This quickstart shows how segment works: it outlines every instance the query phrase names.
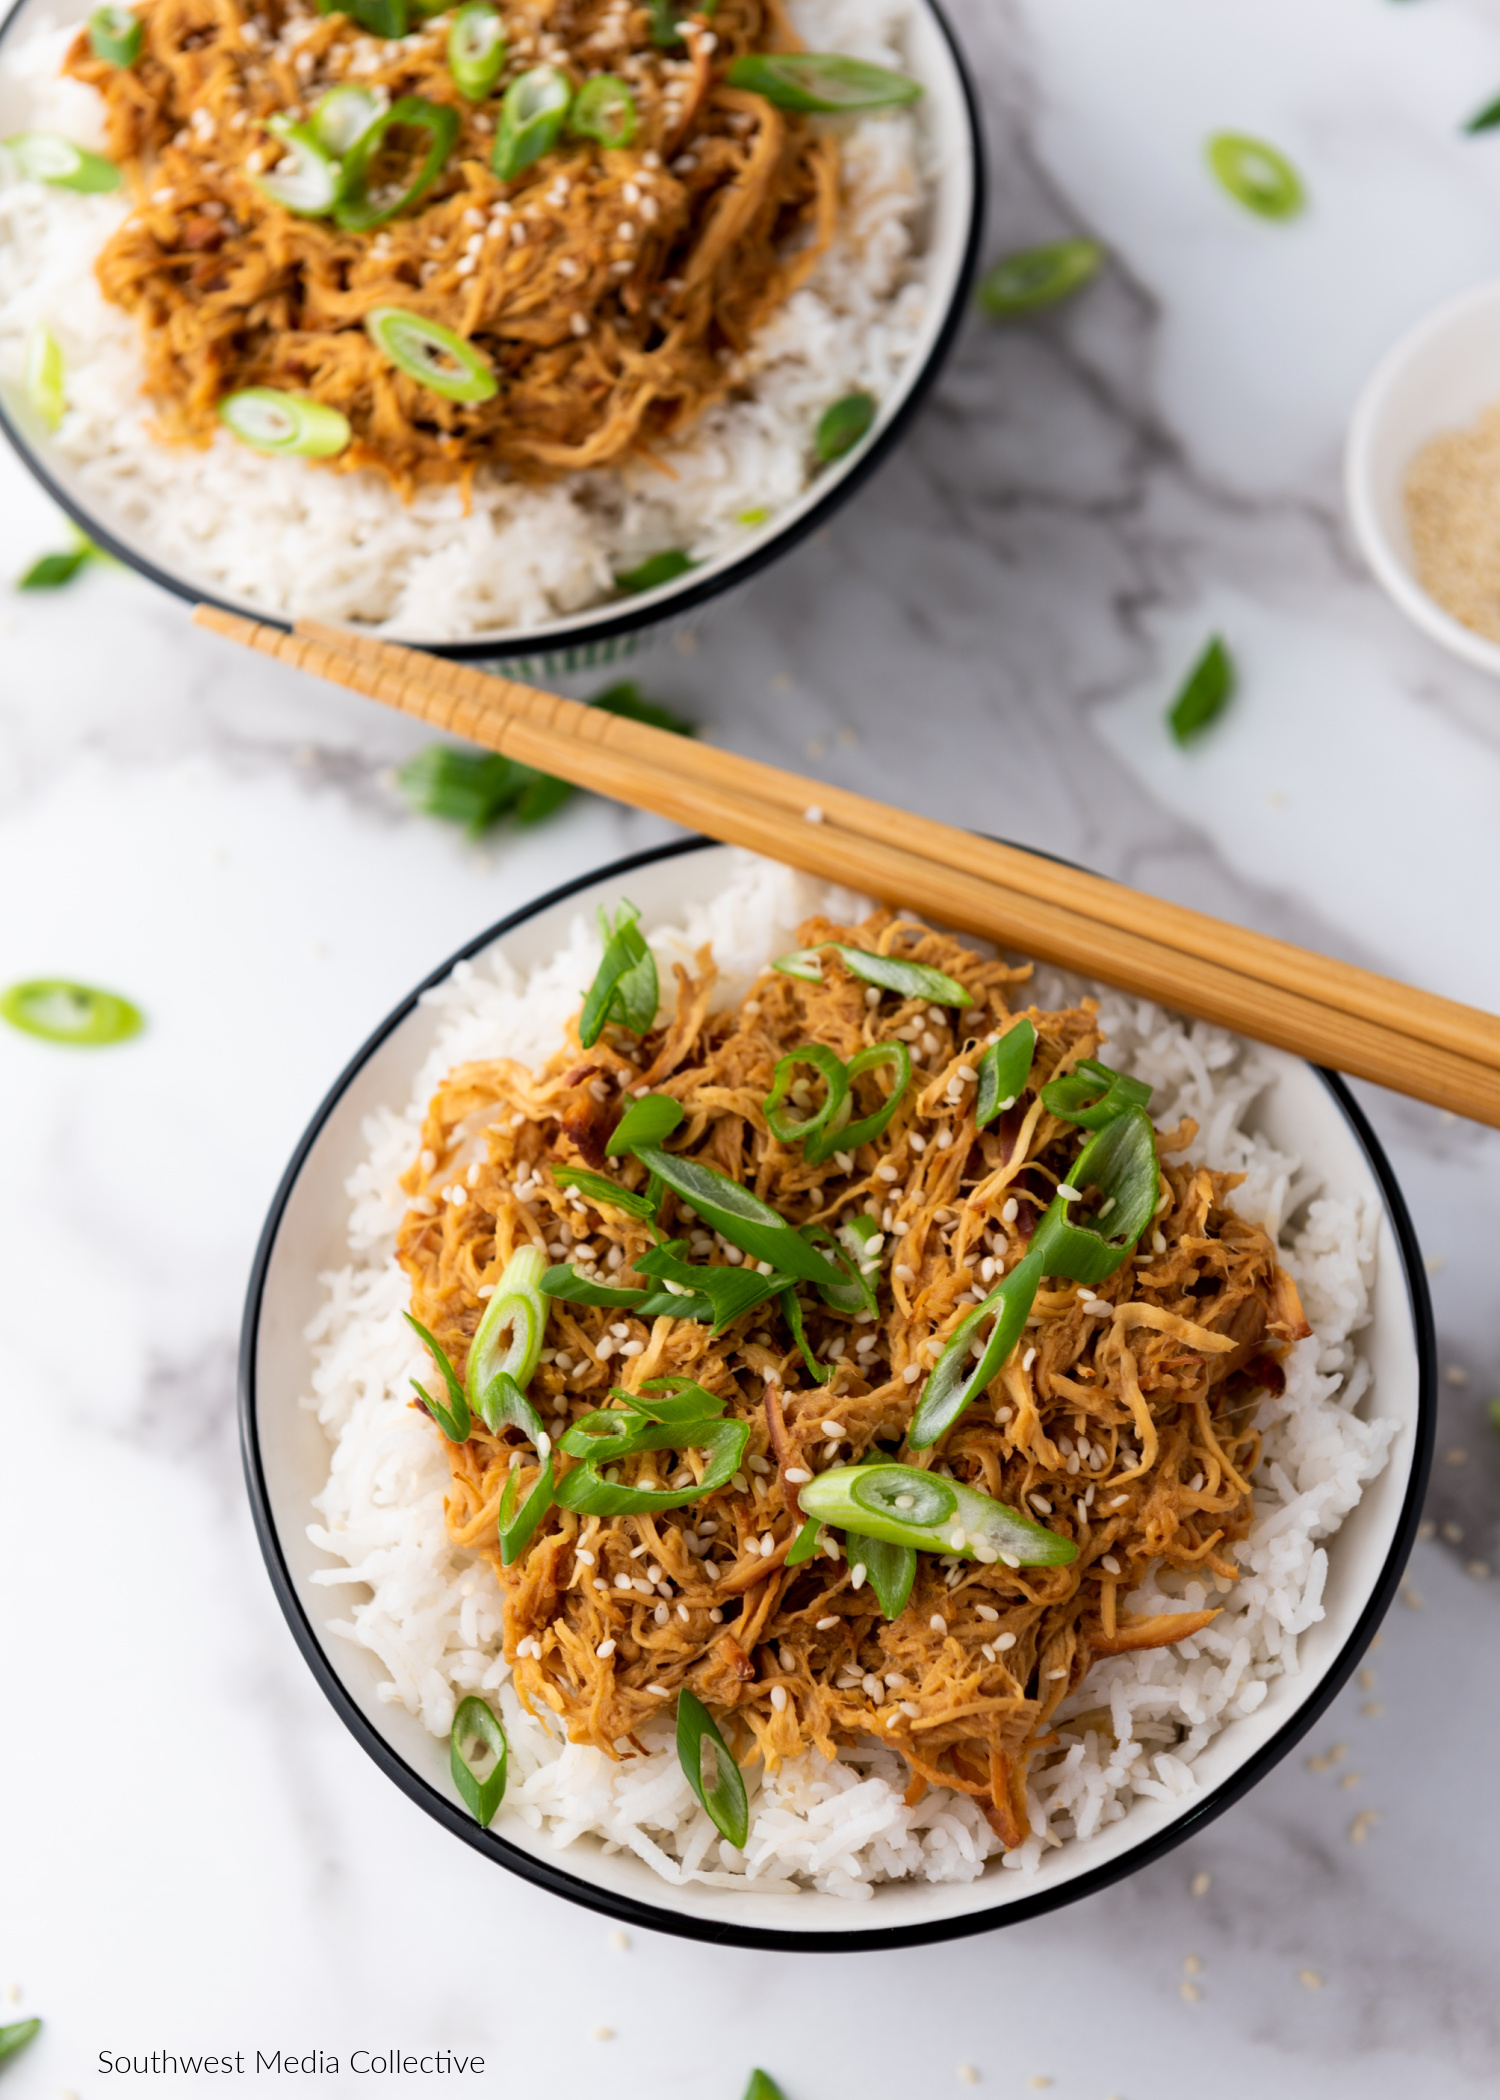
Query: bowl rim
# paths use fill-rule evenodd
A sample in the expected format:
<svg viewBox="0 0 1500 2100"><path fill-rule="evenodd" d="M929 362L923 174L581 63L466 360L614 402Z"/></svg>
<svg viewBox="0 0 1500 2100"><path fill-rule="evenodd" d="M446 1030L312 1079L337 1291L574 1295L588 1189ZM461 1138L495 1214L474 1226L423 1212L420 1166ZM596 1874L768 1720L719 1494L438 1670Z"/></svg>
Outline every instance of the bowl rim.
<svg viewBox="0 0 1500 2100"><path fill-rule="evenodd" d="M1477 310L1500 305L1500 278L1490 278L1438 303L1404 329L1381 356L1361 388L1349 420L1344 450L1344 500L1354 538L1375 578L1392 602L1424 633L1459 658L1500 677L1500 645L1463 625L1426 590L1385 529L1375 491L1375 455L1391 392L1413 361Z"/></svg>
<svg viewBox="0 0 1500 2100"><path fill-rule="evenodd" d="M1414 1540L1433 1458L1437 1407L1436 1336L1425 1269L1407 1205L1383 1149L1342 1076L1314 1066L1371 1168L1397 1244L1410 1308L1418 1374L1412 1464L1398 1521L1379 1576L1342 1648L1314 1690L1259 1751L1166 1828L1108 1863L995 1908L913 1924L842 1933L763 1928L691 1917L604 1889L487 1831L413 1769L360 1710L326 1655L283 1556L259 1449L257 1407L257 1350L262 1302L280 1224L303 1167L330 1116L372 1055L416 1009L424 992L527 920L600 883L613 881L643 866L715 848L720 842L695 835L641 851L584 873L519 907L464 944L426 976L367 1037L316 1108L278 1184L258 1243L246 1295L238 1362L238 1409L242 1462L256 1535L275 1595L297 1646L336 1714L381 1771L446 1830L533 1885L622 1923L700 1942L782 1952L865 1952L947 1942L1034 1918L1106 1889L1177 1848L1241 1799L1310 1732L1351 1677L1395 1597Z"/></svg>
<svg viewBox="0 0 1500 2100"><path fill-rule="evenodd" d="M971 192L964 242L945 313L922 361L897 381L900 393L892 412L816 498L792 520L695 584L690 571L682 580L626 599L616 610L478 637L446 641L397 636L404 645L458 661L577 658L586 662L597 647L680 620L746 583L822 528L891 455L935 385L968 311L984 231L987 165L979 98L967 58L945 11L945 0L910 0L930 16L954 68L964 119ZM74 524L105 552L186 603L209 605L289 633L295 621L200 588L166 569L104 527L62 485L0 399L0 429L19 459ZM0 61L6 38L32 0L13 0L0 22Z"/></svg>

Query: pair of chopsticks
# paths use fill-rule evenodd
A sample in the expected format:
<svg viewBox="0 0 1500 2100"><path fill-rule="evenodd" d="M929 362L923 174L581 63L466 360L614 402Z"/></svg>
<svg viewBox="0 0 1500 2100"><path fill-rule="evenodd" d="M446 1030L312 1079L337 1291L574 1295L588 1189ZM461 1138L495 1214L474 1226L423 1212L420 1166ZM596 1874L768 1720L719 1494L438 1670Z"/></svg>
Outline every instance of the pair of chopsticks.
<svg viewBox="0 0 1500 2100"><path fill-rule="evenodd" d="M291 633L200 604L197 623L255 650L383 702L434 727L584 787L1019 951L1495 1127L1500 1127L1500 1018L1218 920L1019 849L485 672L316 622L301 621Z"/></svg>

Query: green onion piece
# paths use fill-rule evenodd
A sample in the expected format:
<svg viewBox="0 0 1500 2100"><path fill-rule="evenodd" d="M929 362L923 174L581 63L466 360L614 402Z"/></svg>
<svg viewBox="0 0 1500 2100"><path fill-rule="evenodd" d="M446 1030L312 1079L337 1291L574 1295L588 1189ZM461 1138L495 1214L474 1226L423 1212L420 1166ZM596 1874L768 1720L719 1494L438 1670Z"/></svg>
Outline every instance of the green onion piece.
<svg viewBox="0 0 1500 2100"><path fill-rule="evenodd" d="M987 1046L979 1061L975 1114L976 1128L983 1129L1019 1097L1028 1083L1035 1053L1036 1031L1030 1020L1022 1016L997 1041Z"/></svg>
<svg viewBox="0 0 1500 2100"><path fill-rule="evenodd" d="M772 514L768 507L755 506L737 515L736 522L748 528L754 528L766 523Z"/></svg>
<svg viewBox="0 0 1500 2100"><path fill-rule="evenodd" d="M458 91L468 100L478 102L490 95L506 62L506 44L502 19L489 0L467 0L458 10L449 29L447 48L448 67Z"/></svg>
<svg viewBox="0 0 1500 2100"><path fill-rule="evenodd" d="M219 418L236 438L265 454L320 458L335 456L347 448L353 433L343 413L324 404L275 389L258 387L243 389L224 397L218 405Z"/></svg>
<svg viewBox="0 0 1500 2100"><path fill-rule="evenodd" d="M817 458L824 463L830 463L844 456L865 436L874 421L878 406L874 397L867 392L856 392L840 399L823 412L815 429L814 448Z"/></svg>
<svg viewBox="0 0 1500 2100"><path fill-rule="evenodd" d="M891 108L916 102L924 92L920 83L900 73L842 54L806 53L752 54L735 59L725 75L728 86L761 95L780 109L803 113L846 113Z"/></svg>
<svg viewBox="0 0 1500 2100"><path fill-rule="evenodd" d="M46 1041L83 1047L103 1047L122 1043L140 1033L146 1023L139 1009L118 994L65 980L29 980L11 986L0 995L0 1017L16 1029Z"/></svg>
<svg viewBox="0 0 1500 2100"><path fill-rule="evenodd" d="M15 158L26 178L87 193L105 193L119 188L123 178L117 165L54 132L34 131L9 136L2 142Z"/></svg>
<svg viewBox="0 0 1500 2100"><path fill-rule="evenodd" d="M298 124L281 112L265 120L265 127L281 144L283 157L269 173L251 175L255 186L273 203L299 216L321 217L333 210L343 179L340 163L322 146L310 125Z"/></svg>
<svg viewBox="0 0 1500 2100"><path fill-rule="evenodd" d="M548 1304L543 1285L548 1265L544 1251L532 1245L515 1249L504 1269L469 1348L467 1371L470 1394L482 1393L500 1372L509 1376L524 1390L537 1368L548 1316ZM501 1336L508 1332L511 1338L502 1355Z"/></svg>
<svg viewBox="0 0 1500 2100"><path fill-rule="evenodd" d="M917 1565L917 1553L911 1546L892 1542L870 1534L845 1530L846 1551L851 1571L863 1568L885 1619L894 1621L905 1610L914 1582Z"/></svg>
<svg viewBox="0 0 1500 2100"><path fill-rule="evenodd" d="M675 1373L647 1380L637 1393L626 1393L620 1388L612 1389L618 1397L625 1398L638 1410L654 1420L665 1422L709 1419L722 1414L728 1403L726 1397L713 1394L690 1378Z"/></svg>
<svg viewBox="0 0 1500 2100"><path fill-rule="evenodd" d="M811 1245L827 1252L831 1263L838 1271L840 1281L835 1285L819 1284L819 1295L832 1309L852 1315L876 1311L876 1298L861 1264L862 1249L851 1250L842 1232L837 1238L822 1224L810 1223L801 1228L801 1237Z"/></svg>
<svg viewBox="0 0 1500 2100"><path fill-rule="evenodd" d="M103 62L119 68L130 68L140 54L143 38L143 23L131 9L121 6L105 5L97 8L88 16L87 27L89 43L94 55Z"/></svg>
<svg viewBox="0 0 1500 2100"><path fill-rule="evenodd" d="M807 1339L801 1305L794 1287L788 1287L782 1294L781 1302L784 1316L807 1371L817 1385L826 1384L832 1375L832 1365L817 1360Z"/></svg>
<svg viewBox="0 0 1500 2100"><path fill-rule="evenodd" d="M1008 1359L1020 1337L1046 1269L1034 1236L1031 1250L993 1291L960 1322L937 1360L910 1425L906 1441L914 1451L929 1448L950 1428L975 1396L984 1391ZM985 1319L994 1320L981 1357L976 1362L970 1350Z"/></svg>
<svg viewBox="0 0 1500 2100"><path fill-rule="evenodd" d="M671 1308L679 1317L710 1318L715 1335L744 1312L787 1289L791 1280L786 1274L774 1271L767 1275L754 1268L689 1263L681 1254L687 1243L678 1239L634 1257L633 1266L640 1273L674 1283L688 1295L672 1297Z"/></svg>
<svg viewBox="0 0 1500 2100"><path fill-rule="evenodd" d="M1040 1097L1045 1107L1053 1114L1092 1130L1100 1130L1133 1107L1148 1108L1154 1089L1140 1081L1119 1073L1095 1059L1081 1059L1072 1072L1042 1086Z"/></svg>
<svg viewBox="0 0 1500 2100"><path fill-rule="evenodd" d="M410 16L407 0L316 0L317 14L345 13L374 35L388 39L404 37L408 32Z"/></svg>
<svg viewBox="0 0 1500 2100"><path fill-rule="evenodd" d="M836 1288L845 1280L800 1234L757 1196L717 1170L669 1153L655 1145L637 1145L635 1155L710 1226L732 1244L794 1278Z"/></svg>
<svg viewBox="0 0 1500 2100"><path fill-rule="evenodd" d="M62 350L51 330L44 323L37 323L30 332L26 347L24 383L27 400L47 430L56 431L66 411L65 368Z"/></svg>
<svg viewBox="0 0 1500 2100"><path fill-rule="evenodd" d="M449 1395L449 1405L445 1408L413 1377L410 1382L437 1424L450 1442L461 1443L468 1439L471 1429L471 1416L468 1400L448 1356L434 1336L408 1312L402 1315L429 1349L441 1373Z"/></svg>
<svg viewBox="0 0 1500 2100"><path fill-rule="evenodd" d="M682 550L667 550L649 558L631 570L616 573L614 580L618 589L629 594L638 594L658 588L699 565Z"/></svg>
<svg viewBox="0 0 1500 2100"><path fill-rule="evenodd" d="M1072 297L1095 277L1105 260L1105 251L1099 243L1086 239L1070 239L1012 253L993 266L980 281L977 294L978 304L991 317L1004 320L1022 317Z"/></svg>
<svg viewBox="0 0 1500 2100"><path fill-rule="evenodd" d="M863 1144L875 1141L885 1131L913 1075L910 1054L905 1044L894 1040L872 1045L856 1054L847 1067L850 1090L843 1113L849 1115L854 1101L853 1084L860 1077L889 1063L895 1067L894 1084L881 1107L865 1118L840 1123L838 1117L804 1148L804 1159L816 1165L839 1150L850 1155Z"/></svg>
<svg viewBox="0 0 1500 2100"><path fill-rule="evenodd" d="M686 1687L679 1692L676 1723L676 1746L682 1769L693 1792L721 1835L739 1850L744 1847L748 1834L748 1800L741 1771L705 1707Z"/></svg>
<svg viewBox="0 0 1500 2100"><path fill-rule="evenodd" d="M823 973L819 949L804 949L795 951L774 960L772 967L778 971L805 982L823 983Z"/></svg>
<svg viewBox="0 0 1500 2100"><path fill-rule="evenodd" d="M597 1207L607 1206L643 1221L654 1219L657 1207L645 1194L626 1190L606 1176L589 1170L570 1166L554 1166L553 1179L558 1186L575 1191Z"/></svg>
<svg viewBox="0 0 1500 2100"><path fill-rule="evenodd" d="M546 1460L537 1483L518 1510L516 1505L519 1493L519 1470L513 1470L506 1481L498 1513L498 1531L503 1566L510 1566L519 1558L554 1501L556 1484L554 1464L550 1454Z"/></svg>
<svg viewBox="0 0 1500 2100"><path fill-rule="evenodd" d="M632 1451L702 1449L710 1460L701 1480L690 1488L658 1490L637 1489L601 1479L596 1459L587 1459L568 1474L557 1490L556 1500L563 1507L585 1515L619 1515L683 1507L727 1485L738 1470L750 1437L749 1425L738 1421L706 1420L700 1423L667 1423L639 1432Z"/></svg>
<svg viewBox="0 0 1500 2100"><path fill-rule="evenodd" d="M1287 220L1301 213L1307 199L1300 177L1285 156L1268 143L1248 135L1225 132L1210 137L1205 149L1209 167L1220 184L1234 199L1259 216L1274 220Z"/></svg>
<svg viewBox="0 0 1500 2100"><path fill-rule="evenodd" d="M418 96L402 96L360 136L344 158L334 215L337 224L346 231L363 232L384 224L420 200L441 174L458 136L461 120L456 108ZM403 188L391 180L372 186L377 164L392 142L392 133L413 130L425 139ZM450 399L480 399L489 395L451 394Z"/></svg>
<svg viewBox="0 0 1500 2100"><path fill-rule="evenodd" d="M608 1141L605 1149L610 1156L631 1154L639 1143L658 1144L682 1123L685 1112L679 1102L666 1094L648 1094L632 1100Z"/></svg>
<svg viewBox="0 0 1500 2100"><path fill-rule="evenodd" d="M470 837L477 837L515 801L520 788L514 777L521 769L500 754L471 752L444 745L432 745L420 752L398 772L398 784L412 806L419 812L463 824Z"/></svg>
<svg viewBox="0 0 1500 2100"><path fill-rule="evenodd" d="M613 74L600 74L587 81L573 102L568 128L574 135L590 138L608 149L625 148L631 144L637 128L637 114L634 98L626 82Z"/></svg>
<svg viewBox="0 0 1500 2100"><path fill-rule="evenodd" d="M567 75L555 67L546 65L533 68L515 78L505 90L491 163L492 171L501 181L509 181L557 145L572 99L572 89Z"/></svg>
<svg viewBox="0 0 1500 2100"><path fill-rule="evenodd" d="M743 2100L786 2100L779 2087L763 2069L756 2068L752 2072Z"/></svg>
<svg viewBox="0 0 1500 2100"><path fill-rule="evenodd" d="M474 1394L473 1408L492 1433L498 1436L506 1427L515 1427L544 1457L550 1447L550 1440L535 1409L515 1379L502 1369Z"/></svg>
<svg viewBox="0 0 1500 2100"><path fill-rule="evenodd" d="M805 1514L853 1533L894 1546L987 1561L1005 1557L1025 1566L1070 1564L1077 1556L1076 1545L972 1487L896 1461L831 1468L797 1491ZM856 1559L851 1535L849 1560Z"/></svg>
<svg viewBox="0 0 1500 2100"><path fill-rule="evenodd" d="M762 1106L771 1134L782 1144L789 1145L804 1141L825 1130L830 1121L847 1103L849 1092L849 1073L843 1062L827 1046L810 1042L780 1058L775 1068L772 1088ZM811 1115L799 1117L787 1115L783 1109L799 1070L806 1067L820 1074L826 1087L822 1104Z"/></svg>
<svg viewBox="0 0 1500 2100"><path fill-rule="evenodd" d="M40 556L18 579L16 588L25 590L58 588L67 585L94 559L103 559L102 552L80 534L72 549Z"/></svg>
<svg viewBox="0 0 1500 2100"><path fill-rule="evenodd" d="M1500 1397L1490 1402L1488 1408L1488 1417L1492 1426L1500 1432Z"/></svg>
<svg viewBox="0 0 1500 2100"><path fill-rule="evenodd" d="M489 363L472 345L442 324L401 307L383 306L371 309L365 317L365 327L372 340L396 368L445 398L467 403L489 400L499 388Z"/></svg>
<svg viewBox="0 0 1500 2100"><path fill-rule="evenodd" d="M1178 745L1185 745L1217 719L1233 696L1235 681L1234 664L1221 638L1216 636L1210 642L1184 682L1168 711L1167 720L1172 734Z"/></svg>
<svg viewBox="0 0 1500 2100"><path fill-rule="evenodd" d="M650 17L649 33L653 44L659 49L672 50L680 48L684 41L678 26L683 17L683 9L672 0L647 0Z"/></svg>
<svg viewBox="0 0 1500 2100"><path fill-rule="evenodd" d="M311 115L309 126L317 143L333 158L341 160L385 113L390 105L384 91L347 83L330 90L320 98Z"/></svg>
<svg viewBox="0 0 1500 2100"><path fill-rule="evenodd" d="M659 1001L659 986L655 960L638 927L639 910L625 900L612 918L601 906L599 918L606 949L586 997L578 1024L581 1047L591 1048L612 1021L639 1037L645 1035L654 1023Z"/></svg>
<svg viewBox="0 0 1500 2100"><path fill-rule="evenodd" d="M1463 132L1470 135L1480 134L1500 125L1500 97L1484 105L1484 106L1462 126Z"/></svg>
<svg viewBox="0 0 1500 2100"><path fill-rule="evenodd" d="M676 734L688 736L695 735L698 726L695 722L644 696L635 681L621 681L595 696L588 704L604 711Z"/></svg>
<svg viewBox="0 0 1500 2100"><path fill-rule="evenodd" d="M822 1527L819 1520L810 1517L802 1526L785 1557L784 1566L789 1569L803 1564L814 1556L819 1548L819 1540Z"/></svg>
<svg viewBox="0 0 1500 2100"><path fill-rule="evenodd" d="M934 1003L962 1007L970 1006L970 996L964 986L947 974L929 966L895 957L875 953L849 944L829 943L832 952L839 956L848 970L859 979L905 997L920 997Z"/></svg>
<svg viewBox="0 0 1500 2100"><path fill-rule="evenodd" d="M40 2018L32 2018L0 2027L0 2062L18 2052L31 2042L40 2031L43 2023Z"/></svg>
<svg viewBox="0 0 1500 2100"><path fill-rule="evenodd" d="M639 1310L649 1295L640 1289L603 1285L583 1276L572 1265L557 1265L548 1269L542 1279L542 1287L548 1298L570 1303Z"/></svg>
<svg viewBox="0 0 1500 2100"><path fill-rule="evenodd" d="M503 1725L488 1705L476 1696L468 1696L461 1701L455 1715L450 1742L450 1773L459 1795L482 1828L488 1828L501 1803L506 1788L508 1747ZM475 1768L476 1761L487 1767L482 1773Z"/></svg>

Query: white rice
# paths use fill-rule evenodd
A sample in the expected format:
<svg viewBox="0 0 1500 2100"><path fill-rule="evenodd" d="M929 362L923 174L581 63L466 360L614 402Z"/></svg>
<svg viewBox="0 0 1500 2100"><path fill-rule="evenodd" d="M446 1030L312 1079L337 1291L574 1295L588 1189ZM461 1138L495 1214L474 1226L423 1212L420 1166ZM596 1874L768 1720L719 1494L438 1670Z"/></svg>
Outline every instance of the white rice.
<svg viewBox="0 0 1500 2100"><path fill-rule="evenodd" d="M649 1757L613 1762L598 1750L566 1745L520 1707L499 1650L502 1606L495 1578L474 1553L450 1545L442 1511L449 1473L440 1442L410 1405L408 1379L425 1361L400 1316L410 1297L393 1248L405 1201L396 1179L417 1152L425 1107L445 1071L468 1058L510 1056L532 1064L550 1054L600 956L596 929L580 915L565 949L523 983L499 954L460 968L425 997L441 1018L440 1034L404 1110L386 1109L367 1120L368 1158L351 1179L350 1265L326 1277L327 1298L310 1332L317 1364L309 1400L334 1445L312 1541L345 1564L312 1579L352 1590L354 1603L334 1630L374 1652L390 1675L380 1692L446 1737L458 1698L477 1690L497 1701L510 1736L512 1781L501 1815L549 1827L556 1844L595 1840L636 1853L667 1880L786 1892L804 1886L865 1900L887 1879L972 1880L1001 1848L972 1800L933 1788L914 1809L903 1802L908 1770L890 1748L867 1740L830 1763L811 1752L770 1778L751 1773L751 1832L743 1855L721 1840L687 1788L665 1723ZM1266 1435L1252 1531L1237 1555L1244 1571L1209 1630L1174 1647L1100 1662L1063 1714L1108 1706L1116 1742L1092 1730L1034 1780L1029 1841L1002 1859L1005 1869L1030 1875L1054 1843L1085 1843L1144 1799L1185 1800L1196 1791L1194 1760L1217 1732L1258 1707L1272 1678L1298 1670L1298 1637L1320 1618L1328 1538L1384 1463L1394 1424L1360 1417L1370 1374L1352 1339L1367 1319L1377 1217L1353 1197L1316 1192L1291 1160L1244 1126L1269 1071L1256 1050L1225 1032L1101 990L1110 1059L1154 1085L1153 1115L1165 1126L1190 1113L1201 1127L1190 1157L1247 1175L1236 1204L1274 1233L1316 1333L1289 1353L1285 1396L1262 1404ZM665 965L711 940L727 999L735 998L814 910L845 920L868 909L861 901L744 854L733 880L707 904L689 906L682 923L651 929L651 944ZM1205 1584L1162 1571L1124 1600L1132 1613L1200 1608ZM1041 1004L1062 1004L1081 987L1053 972L1040 972L1034 994Z"/></svg>
<svg viewBox="0 0 1500 2100"><path fill-rule="evenodd" d="M375 472L336 474L295 459L265 458L222 432L207 450L162 445L153 437L135 321L103 300L92 271L100 246L129 210L123 195L87 196L25 179L0 150L0 380L18 387L32 327L48 325L65 353L69 409L51 447L74 471L77 494L142 551L217 591L281 615L357 621L435 641L527 627L586 609L612 593L614 575L665 549L680 547L702 562L735 550L803 493L815 470L810 437L824 407L857 389L888 400L920 336L929 284L921 211L930 185L918 118L899 110L854 121L843 135L845 209L840 234L809 280L773 318L742 361L737 394L705 413L682 444L662 453L675 478L634 464L528 489L493 471L479 477L468 515L456 488L427 488L408 506ZM58 129L82 143L102 146L102 105L93 90L56 74L74 30L42 26L5 55L6 86L24 88L27 127ZM807 44L900 67L911 0L791 0L791 16Z"/></svg>

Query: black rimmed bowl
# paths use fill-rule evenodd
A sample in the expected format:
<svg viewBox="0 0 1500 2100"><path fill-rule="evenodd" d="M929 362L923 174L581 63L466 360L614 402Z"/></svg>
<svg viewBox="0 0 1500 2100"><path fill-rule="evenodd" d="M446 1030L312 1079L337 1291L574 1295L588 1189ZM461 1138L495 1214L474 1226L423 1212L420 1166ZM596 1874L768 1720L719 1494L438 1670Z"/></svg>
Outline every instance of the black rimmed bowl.
<svg viewBox="0 0 1500 2100"><path fill-rule="evenodd" d="M712 602L754 577L826 523L892 451L942 368L964 312L978 254L983 200L982 140L976 97L963 57L937 0L910 0L906 62L926 90L916 109L931 197L924 223L930 285L917 342L868 435L847 456L825 468L804 492L734 547L667 584L528 627L499 628L452 640L390 628L393 637L447 656L500 662L538 674L555 674L628 657L646 636L690 624ZM56 444L28 403L17 375L0 380L0 425L27 468L90 538L148 578L193 603L205 602L260 620L288 624L275 607L225 592L224 586L153 550L151 537L82 486L77 467ZM0 138L28 127L27 96L5 59L31 27L83 21L91 0L16 0L0 28Z"/></svg>
<svg viewBox="0 0 1500 2100"><path fill-rule="evenodd" d="M1349 1678L1393 1598L1418 1520L1436 1413L1431 1313L1422 1263L1401 1195L1378 1143L1340 1080L1282 1052L1263 1051L1276 1075L1250 1119L1280 1149L1298 1154L1330 1192L1361 1194L1379 1215L1373 1316L1358 1340L1375 1376L1364 1404L1399 1424L1387 1463L1329 1543L1324 1617L1299 1638L1300 1673L1273 1679L1261 1707L1226 1726L1196 1758L1197 1793L1173 1804L1143 1799L1099 1836L1049 1853L1034 1878L1006 1870L994 1859L971 1884L888 1882L862 1903L808 1891L791 1897L666 1884L635 1857L583 1838L565 1849L504 1810L487 1833L463 1809L448 1774L448 1748L401 1707L381 1701L382 1667L371 1653L327 1630L338 1609L312 1575L336 1564L307 1539L312 1500L327 1478L331 1446L300 1397L311 1390L312 1356L305 1332L321 1301L319 1274L347 1262L348 1176L368 1150L361 1123L381 1105L404 1106L441 1022L419 995L460 961L499 947L522 976L558 951L575 916L618 901L625 876L646 925L669 922L725 884L737 861L730 848L690 840L616 863L554 892L483 933L410 994L356 1055L314 1116L274 1199L251 1277L241 1345L241 1422L247 1481L266 1564L296 1642L335 1710L376 1763L411 1799L458 1837L527 1880L612 1917L693 1938L769 1948L840 1950L899 1946L965 1935L1047 1911L1112 1884L1182 1842L1246 1793L1298 1743Z"/></svg>

